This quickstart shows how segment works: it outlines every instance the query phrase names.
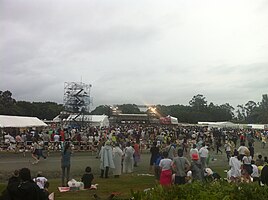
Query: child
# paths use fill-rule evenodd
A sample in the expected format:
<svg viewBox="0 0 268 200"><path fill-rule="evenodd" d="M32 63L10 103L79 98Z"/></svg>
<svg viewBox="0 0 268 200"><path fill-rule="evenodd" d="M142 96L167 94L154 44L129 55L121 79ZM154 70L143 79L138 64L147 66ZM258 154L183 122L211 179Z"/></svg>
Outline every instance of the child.
<svg viewBox="0 0 268 200"><path fill-rule="evenodd" d="M81 180L82 181L84 185L84 189L90 189L91 187L92 182L94 178L93 174L91 172L91 167L88 166L87 168L86 166L85 173L82 177Z"/></svg>
<svg viewBox="0 0 268 200"><path fill-rule="evenodd" d="M33 179L34 183L35 181L36 183L42 191L43 190L44 190L45 183L48 181L45 177L41 175L41 172L38 172L37 177Z"/></svg>

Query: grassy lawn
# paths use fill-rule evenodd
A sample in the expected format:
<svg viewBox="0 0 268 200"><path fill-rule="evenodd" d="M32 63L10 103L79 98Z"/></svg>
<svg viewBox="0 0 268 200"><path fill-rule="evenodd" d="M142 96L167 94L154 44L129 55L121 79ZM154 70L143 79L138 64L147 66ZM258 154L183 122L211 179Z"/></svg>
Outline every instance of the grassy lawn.
<svg viewBox="0 0 268 200"><path fill-rule="evenodd" d="M86 152L75 152L71 161L71 177L78 181L80 180L86 166L91 166L95 178L93 182L98 184L98 190L89 190L74 192L59 193L58 188L61 184L60 179L61 175L60 164L60 157L59 153L54 153L46 160L41 160L38 165L32 165L30 155L26 153L26 158L19 154L0 152L0 193L6 188L7 179L15 169L19 169L23 167L27 167L31 170L33 178L38 171L42 171L44 175L48 178L50 185L49 191L55 193L55 199L78 199L94 199L92 195L96 194L102 198L100 199L106 199L113 192L119 193L118 198L123 199L129 199L131 196L131 190L137 191L138 190L142 191L145 189L155 186L156 182L154 176L138 176L138 174L148 174L150 154L146 152L142 153L140 165L134 168L134 174L123 174L117 179L113 178L111 171L110 178L104 179L99 178L100 173L99 164L99 159L96 159L94 154ZM221 154L217 154L211 151L211 155L216 159L210 162L209 165L213 171L218 172L223 179L227 176L224 170L229 169L227 158L225 153ZM267 156L267 148L264 149L260 148L260 142L256 142L255 147L255 151L256 155L260 153L264 156Z"/></svg>
<svg viewBox="0 0 268 200"><path fill-rule="evenodd" d="M88 190L69 192L62 192L64 193L59 192L58 187L60 184L60 179L54 179L50 180L50 186L49 191L55 193L55 199L73 200L74 199L79 200L94 199L93 195L96 194L102 199L106 199L112 192L118 193L117 197L121 199L129 199L131 196L131 189L135 191L139 190L143 190L147 188L153 187L155 185L155 181L154 177L150 176L139 176L135 174L123 175L119 178L116 179L111 177L107 179L95 178L93 182L99 184L97 190ZM5 184L0 184L0 191L4 190L6 186Z"/></svg>

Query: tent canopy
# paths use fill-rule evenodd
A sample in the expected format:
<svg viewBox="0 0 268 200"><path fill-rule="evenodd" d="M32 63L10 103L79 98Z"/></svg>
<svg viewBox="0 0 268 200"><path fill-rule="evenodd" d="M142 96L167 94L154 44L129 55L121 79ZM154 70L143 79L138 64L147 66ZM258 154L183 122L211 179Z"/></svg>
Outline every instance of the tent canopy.
<svg viewBox="0 0 268 200"><path fill-rule="evenodd" d="M13 127L17 128L34 127L39 127L46 126L48 125L36 117L12 116L4 115L0 115L0 128L4 128Z"/></svg>
<svg viewBox="0 0 268 200"><path fill-rule="evenodd" d="M82 121L91 123L92 126L99 126L104 127L102 126L108 127L109 125L109 121L108 116L104 115L81 115L77 117L77 115L69 115L66 120L65 118L63 121L68 122L73 121L75 119L77 122ZM56 121L59 120L59 117L55 117L53 120L54 122L58 122Z"/></svg>
<svg viewBox="0 0 268 200"><path fill-rule="evenodd" d="M211 127L226 128L237 128L240 126L237 124L235 124L231 122L226 121L228 122L198 122L198 125L201 125Z"/></svg>

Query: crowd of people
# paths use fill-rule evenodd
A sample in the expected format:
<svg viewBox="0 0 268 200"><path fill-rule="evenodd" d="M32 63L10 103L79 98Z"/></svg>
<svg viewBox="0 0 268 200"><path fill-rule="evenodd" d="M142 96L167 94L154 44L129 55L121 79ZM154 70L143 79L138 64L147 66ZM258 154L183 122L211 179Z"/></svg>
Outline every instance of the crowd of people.
<svg viewBox="0 0 268 200"><path fill-rule="evenodd" d="M260 181L261 184L268 184L267 178L268 176L268 161L266 156L260 155L256 155L254 151L254 145L256 141L261 142L261 147L265 148L268 132L264 130L243 129L213 128L193 126L175 126L141 125L132 124L130 125L123 125L111 126L106 128L92 127L83 130L71 129L43 130L44 131L31 130L12 136L12 134L4 134L4 142L9 145L8 150L19 148L16 146L23 143L25 150L29 145L34 159L33 164L37 164L42 156L45 160L48 155L42 154L45 148L48 152L52 149L61 151L61 165L62 173L61 182L62 186L67 186L70 178L71 155L74 149L74 145L78 143L78 150L90 150L96 152L96 158L100 158L100 178L108 178L112 174L115 178L119 178L122 173L133 173L134 167L138 166L141 159L141 152L147 150L150 152L151 156L148 162L150 166L150 172L154 172L156 178L161 185L180 184L190 183L196 181L203 181L219 179L221 178L218 173L214 172L210 167L209 162L214 159L211 155L211 151L215 154L226 154L226 161L231 169L227 171L227 181L232 182L245 182ZM94 178L89 167L85 171L89 174L82 179L87 188ZM85 177L89 177L85 182Z"/></svg>

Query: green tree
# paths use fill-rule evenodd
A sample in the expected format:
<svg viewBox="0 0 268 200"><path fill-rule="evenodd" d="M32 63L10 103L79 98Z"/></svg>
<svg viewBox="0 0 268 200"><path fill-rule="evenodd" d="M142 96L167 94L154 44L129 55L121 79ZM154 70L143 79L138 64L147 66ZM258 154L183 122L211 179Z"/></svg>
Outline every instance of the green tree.
<svg viewBox="0 0 268 200"><path fill-rule="evenodd" d="M108 105L101 105L97 107L90 113L93 115L106 115L110 117L112 114L112 107Z"/></svg>
<svg viewBox="0 0 268 200"><path fill-rule="evenodd" d="M133 104L125 104L121 105L118 105L118 109L121 111L122 111L123 114L137 114L141 113L137 105Z"/></svg>
<svg viewBox="0 0 268 200"><path fill-rule="evenodd" d="M16 106L16 100L12 98L12 94L11 92L7 90L7 91L2 92L1 90L0 93L0 114L7 115L13 115L18 113Z"/></svg>
<svg viewBox="0 0 268 200"><path fill-rule="evenodd" d="M196 95L189 101L189 104L194 110L199 111L204 111L207 107L207 101L206 101L204 96L200 94Z"/></svg>

